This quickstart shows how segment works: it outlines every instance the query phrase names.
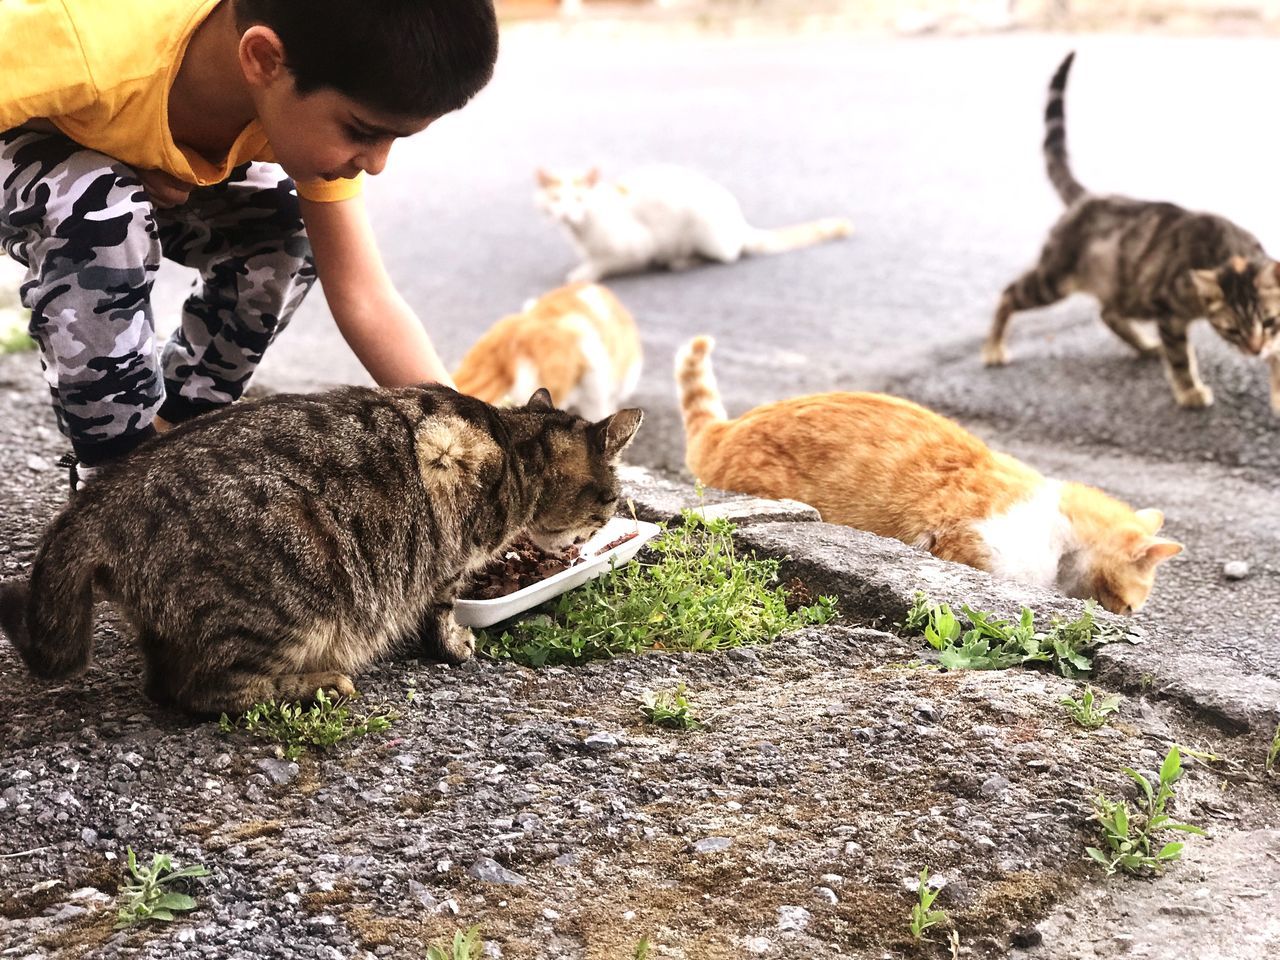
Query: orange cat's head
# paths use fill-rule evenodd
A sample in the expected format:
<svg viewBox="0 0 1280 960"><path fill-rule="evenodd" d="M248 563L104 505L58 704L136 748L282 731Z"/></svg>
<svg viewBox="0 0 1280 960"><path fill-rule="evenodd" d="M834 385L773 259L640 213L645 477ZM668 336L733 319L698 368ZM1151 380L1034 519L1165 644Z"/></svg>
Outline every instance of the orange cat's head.
<svg viewBox="0 0 1280 960"><path fill-rule="evenodd" d="M586 219L590 194L599 182L599 171L594 167L585 171L549 171L540 167L536 173L538 188L534 198L537 207L553 218L571 226L580 226Z"/></svg>
<svg viewBox="0 0 1280 960"><path fill-rule="evenodd" d="M1135 510L1096 489L1078 484L1064 484L1061 505L1064 515L1070 520L1078 547L1077 551L1064 557L1061 573L1063 590L1073 596L1096 599L1103 607L1114 613L1128 615L1140 610L1150 595L1158 565L1184 550L1180 543L1156 536L1163 524L1163 514L1157 509Z"/></svg>

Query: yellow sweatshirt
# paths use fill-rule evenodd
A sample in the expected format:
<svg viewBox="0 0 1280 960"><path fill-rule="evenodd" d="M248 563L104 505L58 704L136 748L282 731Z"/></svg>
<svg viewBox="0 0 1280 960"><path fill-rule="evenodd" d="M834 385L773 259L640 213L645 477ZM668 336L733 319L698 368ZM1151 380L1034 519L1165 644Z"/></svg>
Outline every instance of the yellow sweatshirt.
<svg viewBox="0 0 1280 960"><path fill-rule="evenodd" d="M257 120L246 126L220 164L174 142L168 123L168 97L187 46L195 30L220 0L0 0L0 132L45 117L74 141L140 169L161 169L185 182L203 186L225 181L233 168L249 160L275 161L271 148ZM297 183L299 195L314 201L337 201L357 195L361 190L359 179L328 182L321 179Z"/></svg>

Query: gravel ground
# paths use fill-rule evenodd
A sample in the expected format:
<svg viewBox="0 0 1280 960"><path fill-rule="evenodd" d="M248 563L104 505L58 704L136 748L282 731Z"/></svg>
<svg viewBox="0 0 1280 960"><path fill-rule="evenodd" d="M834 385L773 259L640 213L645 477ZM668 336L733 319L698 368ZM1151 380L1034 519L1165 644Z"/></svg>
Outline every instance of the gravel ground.
<svg viewBox="0 0 1280 960"><path fill-rule="evenodd" d="M159 709L141 697L138 655L103 607L95 665L84 679L57 687L33 683L7 644L0 656L0 955L19 957L414 957L473 923L480 926L492 957L629 959L642 937L654 944L653 956L676 958L929 956L908 941L913 879L922 866L945 881L938 902L958 925L965 956L997 957L1043 936L1031 926L1097 876L1083 854L1092 794L1123 790L1125 764L1151 769L1176 740L1238 754L1257 746L1190 723L1170 705L1131 699L1116 726L1088 734L1073 727L1056 702L1075 685L1035 672L942 674L919 665L922 643L853 623L811 629L762 647L716 655L653 655L579 667L536 670L481 659L457 669L411 661L380 664L358 679L362 709L390 708L399 714L390 730L290 763L266 743ZM64 498L65 480L48 465L61 451L30 356L0 358L0 389L8 393L0 444L12 466L0 480L0 551L7 576L26 569L41 525ZM207 866L212 876L191 885L199 907L173 924L112 930L125 846ZM1250 766L1190 772L1177 813L1231 837L1237 829L1276 827L1275 794L1255 779ZM640 694L683 681L709 728L681 734L646 726L636 708Z"/></svg>

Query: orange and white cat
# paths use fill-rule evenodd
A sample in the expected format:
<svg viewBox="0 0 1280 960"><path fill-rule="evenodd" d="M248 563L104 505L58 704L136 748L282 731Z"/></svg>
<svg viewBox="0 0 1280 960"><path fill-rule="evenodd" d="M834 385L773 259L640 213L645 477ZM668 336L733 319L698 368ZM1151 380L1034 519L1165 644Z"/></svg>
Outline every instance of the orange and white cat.
<svg viewBox="0 0 1280 960"><path fill-rule="evenodd" d="M611 292L601 285L580 283L558 288L528 303L522 312L502 318L481 337L466 354L453 376L458 390L493 404L522 404L537 388L546 387L556 407L571 410L588 419L597 420L617 411L635 389L640 375L642 359L640 339L632 316Z"/></svg>
<svg viewBox="0 0 1280 960"><path fill-rule="evenodd" d="M992 450L957 424L914 403L884 394L837 392L805 396L761 406L728 420L710 364L711 338L698 336L680 350L675 365L687 440L686 461L691 471L707 485L759 496L796 499L816 507L825 522L842 524L900 540L947 560L964 563L1000 577L1057 590L1070 596L1095 599L1111 612L1129 614L1141 608L1149 596L1159 564L1182 551L1182 544L1156 536L1164 520L1159 509L1136 510L1098 490L1081 484L1050 479L1012 457Z"/></svg>
<svg viewBox="0 0 1280 960"><path fill-rule="evenodd" d="M681 271L701 260L732 264L744 255L779 253L850 235L853 227L847 219L833 217L776 229L757 229L748 223L736 198L727 188L695 170L675 165L658 165L636 169L611 183L602 182L595 168L582 172L537 170L536 205L564 226L582 261L568 276L569 281L595 281L614 274L637 272L658 266Z"/></svg>

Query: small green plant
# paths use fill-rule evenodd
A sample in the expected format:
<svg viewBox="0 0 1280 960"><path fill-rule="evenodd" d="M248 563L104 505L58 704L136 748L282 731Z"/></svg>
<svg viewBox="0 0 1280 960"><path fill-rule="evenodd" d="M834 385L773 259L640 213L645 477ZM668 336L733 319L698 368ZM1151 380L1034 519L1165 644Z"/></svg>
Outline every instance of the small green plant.
<svg viewBox="0 0 1280 960"><path fill-rule="evenodd" d="M1096 647L1123 637L1123 631L1099 624L1094 616L1095 604L1088 600L1080 617L1070 622L1055 616L1047 631L1036 631L1033 611L1024 607L1017 622L998 619L995 613L978 611L966 604L961 605L962 620L947 604L933 604L925 593L918 590L902 624L905 629L922 634L930 645L939 652L939 664L946 669L1001 669L1029 663L1048 663L1069 678L1092 668L1090 654ZM972 626L965 630L965 620Z"/></svg>
<svg viewBox="0 0 1280 960"><path fill-rule="evenodd" d="M633 960L648 960L652 947L650 941L646 938L642 938L636 945L633 956Z"/></svg>
<svg viewBox="0 0 1280 960"><path fill-rule="evenodd" d="M24 325L16 322L6 322L6 311L0 305L0 354L6 354L32 350L36 349L36 342L29 336Z"/></svg>
<svg viewBox="0 0 1280 960"><path fill-rule="evenodd" d="M1166 863L1179 859L1184 846L1183 842L1171 841L1158 846L1157 833L1168 830L1203 836L1205 831L1194 825L1176 822L1165 812L1167 804L1175 798L1173 785L1182 774L1180 750L1174 745L1161 765L1156 786L1135 770L1125 767L1124 771L1140 788L1137 810L1131 811L1125 798L1116 801L1100 795L1094 799L1095 817L1101 825L1105 848L1087 847L1088 855L1103 866L1108 877L1120 870L1131 873L1139 873L1145 870L1158 872Z"/></svg>
<svg viewBox="0 0 1280 960"><path fill-rule="evenodd" d="M666 728L685 730L695 729L704 725L695 713L686 696L686 685L681 681L673 691L645 692L640 710L649 722Z"/></svg>
<svg viewBox="0 0 1280 960"><path fill-rule="evenodd" d="M170 856L156 853L150 866L139 865L132 847L127 847L127 866L130 875L120 893L122 902L117 912L116 930L146 920L173 921L176 913L190 911L197 906L195 899L188 895L169 889L170 885L183 880L208 876L210 871L199 865L175 869Z"/></svg>
<svg viewBox="0 0 1280 960"><path fill-rule="evenodd" d="M708 520L686 509L681 526L670 528L650 544L646 554L655 559L631 562L561 596L534 615L501 631L478 631L478 647L488 656L536 666L573 663L656 649L672 651L711 651L767 641L803 625L828 622L835 614L835 598L821 597L812 605L789 610L786 590L776 584L778 561L739 555L733 544L733 524L722 518Z"/></svg>
<svg viewBox="0 0 1280 960"><path fill-rule="evenodd" d="M1274 733L1268 753L1265 765L1265 770L1269 774L1275 769L1277 758L1280 758L1280 723L1278 723Z"/></svg>
<svg viewBox="0 0 1280 960"><path fill-rule="evenodd" d="M428 948L425 960L477 960L483 954L484 942L480 939L478 926L473 926L464 933L460 931L455 932L452 942L444 946L433 945Z"/></svg>
<svg viewBox="0 0 1280 960"><path fill-rule="evenodd" d="M949 922L949 918L945 910L932 910L932 904L940 892L928 884L929 872L927 868L922 868L918 876L918 901L912 906L909 930L913 938L918 941L930 939L924 935L932 927Z"/></svg>
<svg viewBox="0 0 1280 960"><path fill-rule="evenodd" d="M1071 718L1081 727L1092 730L1100 728L1107 723L1107 716L1118 711L1122 699L1118 694L1101 699L1097 698L1091 686L1087 685L1079 701L1071 697L1065 697L1059 701Z"/></svg>
<svg viewBox="0 0 1280 960"><path fill-rule="evenodd" d="M305 708L299 703L270 703L255 705L234 722L223 713L218 724L225 734L241 728L261 738L283 745L283 756L291 760L297 759L309 748L324 749L349 738L387 730L396 716L390 711L358 717L352 715L344 698L333 699L322 689L318 689L313 703Z"/></svg>

